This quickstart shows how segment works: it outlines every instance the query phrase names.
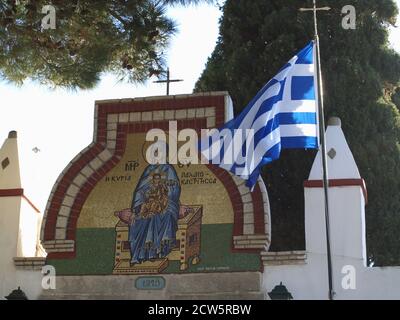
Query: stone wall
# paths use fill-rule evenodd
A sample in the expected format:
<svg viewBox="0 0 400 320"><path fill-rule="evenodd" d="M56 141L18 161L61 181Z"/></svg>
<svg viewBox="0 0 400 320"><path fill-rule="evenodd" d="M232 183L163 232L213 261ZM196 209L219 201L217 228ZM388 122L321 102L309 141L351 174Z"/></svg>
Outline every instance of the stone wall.
<svg viewBox="0 0 400 320"><path fill-rule="evenodd" d="M258 272L244 272L242 273L214 273L190 275L164 275L165 281L165 288L158 290L139 290L135 288L135 283L139 276L61 276L57 277L57 289L44 291L39 299L110 299L114 300L136 299L150 300L157 299L165 300L172 299L186 299L193 300L204 299L227 300L246 300L253 299L257 300L266 298L262 288L262 275Z"/></svg>

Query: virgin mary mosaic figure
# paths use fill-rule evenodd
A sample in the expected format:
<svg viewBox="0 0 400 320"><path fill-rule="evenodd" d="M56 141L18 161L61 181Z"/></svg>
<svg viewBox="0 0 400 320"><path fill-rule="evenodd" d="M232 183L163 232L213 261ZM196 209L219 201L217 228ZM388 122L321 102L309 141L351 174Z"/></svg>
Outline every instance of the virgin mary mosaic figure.
<svg viewBox="0 0 400 320"><path fill-rule="evenodd" d="M129 240L131 255L131 264L135 264L155 259L165 258L176 245L176 234L179 215L179 202L181 190L178 176L173 166L167 164L157 165L148 165L143 173L134 191L131 208L115 213L119 218L129 224Z"/></svg>

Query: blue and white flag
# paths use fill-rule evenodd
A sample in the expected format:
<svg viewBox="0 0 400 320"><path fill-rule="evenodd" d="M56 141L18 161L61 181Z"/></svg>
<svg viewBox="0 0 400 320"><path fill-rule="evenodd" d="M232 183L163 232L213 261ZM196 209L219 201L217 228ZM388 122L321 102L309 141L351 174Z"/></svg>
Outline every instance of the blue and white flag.
<svg viewBox="0 0 400 320"><path fill-rule="evenodd" d="M267 83L258 93L239 116L226 123L224 127L209 134L201 143L201 153L206 160L221 167L246 180L246 185L252 190L260 174L261 167L279 158L282 149L291 149L298 148L311 149L318 148L319 126L318 122L317 83L314 43L311 42L285 65L274 78Z"/></svg>

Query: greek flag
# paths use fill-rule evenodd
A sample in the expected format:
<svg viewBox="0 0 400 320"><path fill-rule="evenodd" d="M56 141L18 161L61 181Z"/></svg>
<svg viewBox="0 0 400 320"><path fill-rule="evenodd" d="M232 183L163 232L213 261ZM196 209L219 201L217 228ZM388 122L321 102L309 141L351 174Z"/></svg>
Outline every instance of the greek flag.
<svg viewBox="0 0 400 320"><path fill-rule="evenodd" d="M224 127L209 134L201 143L201 152L204 158L246 180L246 185L252 190L260 174L261 167L279 158L281 150L299 148L309 149L318 148L319 127L318 123L317 82L314 43L311 42L295 56L279 71L277 75L262 88L239 116L226 123ZM208 142L203 144L204 140Z"/></svg>

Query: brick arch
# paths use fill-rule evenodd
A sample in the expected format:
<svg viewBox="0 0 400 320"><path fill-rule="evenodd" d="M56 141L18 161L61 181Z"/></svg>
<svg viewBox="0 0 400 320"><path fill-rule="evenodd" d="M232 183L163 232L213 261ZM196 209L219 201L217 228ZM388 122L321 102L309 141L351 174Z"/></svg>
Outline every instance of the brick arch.
<svg viewBox="0 0 400 320"><path fill-rule="evenodd" d="M75 254L75 239L78 218L86 199L99 181L112 169L119 163L125 151L127 134L145 132L153 128L168 130L168 120L178 120L178 130L186 128L193 128L199 131L203 128L211 128L222 125L225 120L225 112L227 95L223 93L213 93L187 96L174 96L170 97L104 101L97 104L95 110L94 141L77 155L68 165L60 175L55 184L48 201L42 226L41 237L43 245L49 254L48 258L73 258ZM244 181L213 165L206 165L224 185L230 197L234 210L234 225L232 245L232 250L236 250L253 252L262 250L269 246L270 241L269 222L269 204L265 184L260 180L252 194L244 184Z"/></svg>

